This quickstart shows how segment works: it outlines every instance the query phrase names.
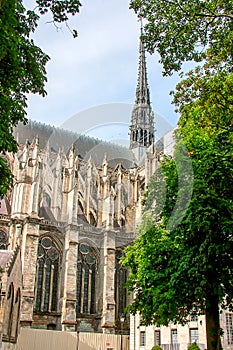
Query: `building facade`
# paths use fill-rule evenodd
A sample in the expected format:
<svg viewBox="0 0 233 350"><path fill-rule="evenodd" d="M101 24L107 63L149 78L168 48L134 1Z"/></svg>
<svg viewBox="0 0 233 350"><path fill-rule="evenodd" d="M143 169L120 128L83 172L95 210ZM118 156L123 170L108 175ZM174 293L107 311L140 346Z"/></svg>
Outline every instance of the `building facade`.
<svg viewBox="0 0 233 350"><path fill-rule="evenodd" d="M90 158L86 161L75 155L75 150L73 146L67 155L61 152L57 154L40 148L38 138L32 143L19 146L18 153L8 159L15 177L13 189L9 196L1 201L0 231L2 246L13 252L19 247L21 252L23 281L20 320L21 326L43 327L67 330L75 330L78 324L79 330L92 331L114 332L119 328L120 317L129 301L124 286L127 273L119 263L124 247L134 240L135 224L140 214L140 199L145 187L144 169L124 169L120 163L113 168L108 165L107 155L105 155L101 166L97 167Z"/></svg>
<svg viewBox="0 0 233 350"><path fill-rule="evenodd" d="M146 171L144 165L136 166L137 160L132 152L123 151L124 156L120 156L119 148L112 153L112 148L106 144L93 147L84 156L75 142L69 148L67 153L63 148L62 140L57 150L51 143L52 137L44 144L40 144L40 137L28 135L28 140L20 140L17 154L7 154L6 158L14 176L13 188L4 199L0 201L0 240L2 251L19 252L21 265L17 267L21 275L20 302L19 295L14 292L19 283L17 280L2 286L1 294L6 302L12 299L12 305L19 303L17 326L56 330L113 333L129 333L129 318L125 319L123 326L120 319L130 299L124 287L128 272L119 263L125 246L132 243L135 237L135 230L141 216L141 206L140 201L145 189L146 182L154 171L156 164L156 158L153 154L147 162ZM146 76L142 79L145 69L145 52L141 43L139 75L135 108L140 108L136 115L150 113L149 120L144 118L145 130L143 130L143 152L140 151L140 161L146 157L146 151L152 142L153 128L147 133L148 125L152 120L149 97L144 101L139 95L144 94L146 87L148 94ZM134 142L134 149L142 147L137 129L138 120L132 117L132 130ZM14 338L9 336L9 329L2 327L2 341L16 342L17 331ZM9 317L11 305L4 309L5 317ZM23 133L23 126L17 133ZM146 105L145 109L141 109L141 104ZM141 120L140 129L144 126ZM99 157L96 161L96 152Z"/></svg>

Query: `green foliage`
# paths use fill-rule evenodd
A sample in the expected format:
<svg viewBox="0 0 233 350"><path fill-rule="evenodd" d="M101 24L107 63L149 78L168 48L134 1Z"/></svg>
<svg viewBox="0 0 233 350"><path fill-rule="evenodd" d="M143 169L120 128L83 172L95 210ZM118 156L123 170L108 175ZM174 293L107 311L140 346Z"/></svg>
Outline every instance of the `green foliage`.
<svg viewBox="0 0 233 350"><path fill-rule="evenodd" d="M199 346L196 344L194 343L188 346L188 350L200 350Z"/></svg>
<svg viewBox="0 0 233 350"><path fill-rule="evenodd" d="M175 155L179 160L166 159L161 166L163 176L158 178L158 171L149 183L145 208L150 207L154 200L154 195L160 192L164 185L167 190L163 208L159 207L159 212L146 210L139 235L134 245L127 248L123 264L131 271L127 282L128 290L134 292L135 298L128 310L134 314L139 311L142 317L142 323L147 324L167 325L171 321L183 324L189 320L189 315L195 312L196 314L205 313L207 317L207 327L208 349L220 349L219 340L219 325L218 306L233 308L233 259L232 255L233 247L232 231L233 207L233 135L232 115L233 109L233 74L223 70L212 71L206 66L189 73L178 86L174 99L181 114L177 136ZM168 225L173 214L181 191L183 199L185 193L184 188L177 179L182 177L176 164L185 163L184 152L190 157L194 175L192 184L193 188L191 200L181 209L183 220L177 223L177 215L175 215L175 225Z"/></svg>
<svg viewBox="0 0 233 350"><path fill-rule="evenodd" d="M49 13L53 16L52 17L54 23L58 23L67 22L69 18L69 14L73 16L78 13L81 6L81 5L80 1L76 0L35 0L40 15L45 15L43 14ZM78 33L76 29L74 29L71 31L74 38L78 37Z"/></svg>
<svg viewBox="0 0 233 350"><path fill-rule="evenodd" d="M70 14L74 16L74 15L78 13L80 8L81 4L79 1L75 0L68 0L70 1L64 0L35 0L36 4L38 5L38 9L41 15L43 15L48 12L52 12L53 19L55 22L59 22L59 23L67 21L69 19L68 15Z"/></svg>
<svg viewBox="0 0 233 350"><path fill-rule="evenodd" d="M162 348L158 345L154 345L156 346L153 346L151 350L162 350Z"/></svg>
<svg viewBox="0 0 233 350"><path fill-rule="evenodd" d="M0 158L0 194L5 194L11 185L12 183L12 174L7 164L6 160L1 157Z"/></svg>
<svg viewBox="0 0 233 350"><path fill-rule="evenodd" d="M38 93L45 97L46 93L44 87L46 80L46 73L45 66L49 58L40 48L36 46L30 37L31 33L35 31L39 17L36 11L30 11L25 9L21 0L2 0L0 3L0 40L1 44L0 49L0 113L1 117L0 132L0 153L15 152L18 147L12 133L14 128L20 121L26 124L27 93ZM37 0L36 2L40 14L51 11L54 21L62 22L67 20L69 14L73 15L79 11L80 2L76 1L57 1L59 0L47 1ZM12 176L7 167L7 162L1 158L0 161L0 198L6 193L12 182Z"/></svg>
<svg viewBox="0 0 233 350"><path fill-rule="evenodd" d="M175 203L177 197L178 187L178 176L175 161L168 157L164 157L163 161L161 161L161 165L152 176L148 185L147 190L144 196L143 205L144 203L143 211L144 217L143 224L139 231L144 231L146 227L148 228L154 225L160 218L162 212L168 213L168 217L170 215ZM173 176L169 177L172 172Z"/></svg>
<svg viewBox="0 0 233 350"><path fill-rule="evenodd" d="M233 16L232 14L233 0L212 0L208 1L196 0L176 0L172 1L162 0L131 0L131 6L136 12L139 17L146 19L144 39L147 49L151 52L158 51L161 57L160 61L163 65L165 74L169 74L180 69L183 62L191 60L200 61L204 59L206 55L204 48L208 48L211 52L212 56L217 57L232 67L233 39Z"/></svg>
<svg viewBox="0 0 233 350"><path fill-rule="evenodd" d="M177 86L174 95L174 102L180 115L178 134L174 160L166 160L149 183L147 197L145 201L145 212L135 245L128 248L123 262L131 272L127 283L130 291L134 292L135 298L129 309L132 313L140 312L143 322L147 325L152 323L167 325L170 321L187 323L189 313L205 313L207 321L207 343L209 350L220 349L219 305L233 309L233 241L232 237L233 201L233 138L232 134L233 90L232 56L233 52L233 31L232 0L191 1L131 0L131 6L139 16L146 19L145 31L142 37L149 52L159 51L165 75L170 75L174 71L180 70L183 62L191 60L202 61L202 66L190 71ZM187 160L187 154L190 158L193 167L181 175L191 164ZM149 209L153 203L158 204L156 209ZM157 195L162 193L162 201L157 199ZM189 179L193 185L187 186ZM178 170L173 172L174 164Z"/></svg>

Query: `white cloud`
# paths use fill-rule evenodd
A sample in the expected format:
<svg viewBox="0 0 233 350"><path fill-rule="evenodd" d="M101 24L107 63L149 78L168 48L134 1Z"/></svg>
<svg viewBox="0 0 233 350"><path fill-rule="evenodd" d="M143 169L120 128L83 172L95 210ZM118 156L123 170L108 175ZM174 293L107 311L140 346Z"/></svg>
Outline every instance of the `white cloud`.
<svg viewBox="0 0 233 350"><path fill-rule="evenodd" d="M65 26L60 31L56 31L52 24L45 24L46 19L42 19L38 30L35 36L35 41L44 51L50 55L51 59L47 67L48 75L48 82L46 86L49 95L43 99L37 96L29 96L28 118L56 125L61 125L73 115L93 106L115 102L134 103L137 80L138 60L139 25L133 11L128 9L129 5L128 0L84 0L80 14L70 20L70 27L78 30L79 38L73 39L71 34ZM158 59L157 54L147 58L148 66L148 76L151 94L151 98L155 111L163 115L174 123L175 119L173 109L170 105L169 91L174 88L176 78L162 78L161 69L157 63Z"/></svg>

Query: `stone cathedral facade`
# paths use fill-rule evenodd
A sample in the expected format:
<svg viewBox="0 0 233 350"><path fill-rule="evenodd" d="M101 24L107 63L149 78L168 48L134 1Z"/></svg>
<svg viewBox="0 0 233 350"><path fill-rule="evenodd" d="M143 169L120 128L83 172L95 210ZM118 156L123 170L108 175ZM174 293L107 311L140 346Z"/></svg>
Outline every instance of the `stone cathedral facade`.
<svg viewBox="0 0 233 350"><path fill-rule="evenodd" d="M147 182L157 166L157 158L154 151L154 117L151 107L147 79L144 47L140 42L140 53L138 82L134 107L132 112L130 130L130 150L115 150L115 155L109 158L108 152L111 147L107 145L98 147L99 162L95 160L96 148L88 153L88 157L80 154L80 150L76 143L71 144L67 153L62 147L54 149L47 141L47 145L41 144L41 138L37 136L19 143L18 153L5 155L14 176L13 188L4 199L0 201L0 263L3 268L1 290L2 311L0 315L2 341L16 342L19 326L69 331L116 333L121 330L120 318L130 298L124 287L128 272L119 264L125 246L132 243L135 237L135 230L141 216L141 200ZM127 317L122 328L126 334L129 329L129 321Z"/></svg>

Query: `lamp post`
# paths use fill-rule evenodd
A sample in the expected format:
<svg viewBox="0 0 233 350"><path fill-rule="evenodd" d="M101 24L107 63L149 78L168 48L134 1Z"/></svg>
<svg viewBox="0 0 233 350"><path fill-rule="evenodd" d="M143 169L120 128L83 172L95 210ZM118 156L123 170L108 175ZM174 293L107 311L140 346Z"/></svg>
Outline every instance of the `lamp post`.
<svg viewBox="0 0 233 350"><path fill-rule="evenodd" d="M120 349L123 350L123 340L122 342L123 339L122 337L123 333L123 326L125 318L124 314L122 314L120 318L121 328L121 344Z"/></svg>
<svg viewBox="0 0 233 350"><path fill-rule="evenodd" d="M79 335L78 324L77 322L76 327L77 340L76 345L76 350L79 350Z"/></svg>

